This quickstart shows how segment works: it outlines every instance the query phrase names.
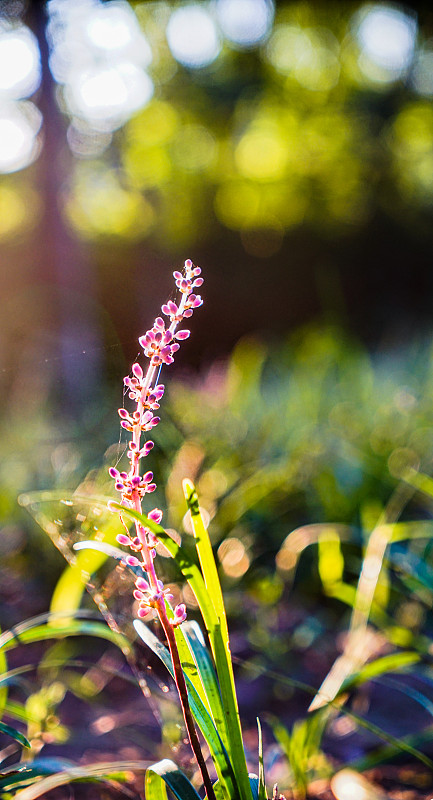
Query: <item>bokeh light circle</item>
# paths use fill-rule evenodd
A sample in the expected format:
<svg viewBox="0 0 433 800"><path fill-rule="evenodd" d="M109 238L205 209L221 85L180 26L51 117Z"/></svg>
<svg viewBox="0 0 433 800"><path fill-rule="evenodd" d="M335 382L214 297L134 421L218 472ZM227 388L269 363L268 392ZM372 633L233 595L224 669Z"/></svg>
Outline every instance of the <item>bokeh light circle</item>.
<svg viewBox="0 0 433 800"><path fill-rule="evenodd" d="M23 25L7 28L0 23L0 93L4 93L10 98L17 99L30 96L39 86L41 74L39 49L36 38L28 28Z"/></svg>
<svg viewBox="0 0 433 800"><path fill-rule="evenodd" d="M191 4L175 9L171 15L166 30L167 41L171 52L175 59L184 66L195 68L205 67L213 62L219 54L221 49L221 42L217 27L211 15L204 7L197 4Z"/></svg>
<svg viewBox="0 0 433 800"><path fill-rule="evenodd" d="M216 0L216 11L219 24L226 38L241 47L251 47L262 41L269 33L271 29L274 15L274 7L271 0Z"/></svg>

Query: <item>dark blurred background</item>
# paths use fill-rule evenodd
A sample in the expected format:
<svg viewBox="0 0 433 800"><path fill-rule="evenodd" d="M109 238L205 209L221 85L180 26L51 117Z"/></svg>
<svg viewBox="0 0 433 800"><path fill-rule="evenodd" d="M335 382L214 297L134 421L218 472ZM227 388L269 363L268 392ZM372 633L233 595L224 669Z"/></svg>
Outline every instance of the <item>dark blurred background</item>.
<svg viewBox="0 0 433 800"><path fill-rule="evenodd" d="M188 347L188 362L197 364L228 352L240 336L256 330L281 334L315 318L338 320L372 346L384 340L399 342L430 327L433 171L433 13L420 4L279 2L268 0L217 0L212 3L123 2L2 0L0 11L0 250L2 282L1 355L6 390L20 362L32 364L32 379L60 382L59 397L74 408L90 399L106 376L113 346L133 358L136 339L171 290L171 271L189 257L203 266L206 276L206 310Z"/></svg>

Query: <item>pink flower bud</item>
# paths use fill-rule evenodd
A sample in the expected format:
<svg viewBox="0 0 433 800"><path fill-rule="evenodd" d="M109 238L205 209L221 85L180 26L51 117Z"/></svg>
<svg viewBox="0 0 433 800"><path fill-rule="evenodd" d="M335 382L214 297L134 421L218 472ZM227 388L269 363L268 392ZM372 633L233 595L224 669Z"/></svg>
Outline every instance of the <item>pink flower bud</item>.
<svg viewBox="0 0 433 800"><path fill-rule="evenodd" d="M183 314L184 318L188 318L192 316L193 312L191 308L190 309L186 309Z"/></svg>
<svg viewBox="0 0 433 800"><path fill-rule="evenodd" d="M146 489L147 487L147 492L150 493L156 490L157 487L155 483L149 483L151 484L147 484Z"/></svg>
<svg viewBox="0 0 433 800"><path fill-rule="evenodd" d="M124 534L118 534L116 538L118 543L125 546L128 546L131 542L130 538Z"/></svg>
<svg viewBox="0 0 433 800"><path fill-rule="evenodd" d="M127 473L123 471L121 472L120 473L120 477L124 480L128 477Z"/></svg>
<svg viewBox="0 0 433 800"><path fill-rule="evenodd" d="M178 311L178 306L172 301L168 301L167 305L170 313L172 315L177 315Z"/></svg>
<svg viewBox="0 0 433 800"><path fill-rule="evenodd" d="M134 556L132 556L128 555L125 560L126 560L126 564L127 564L132 567L137 566L140 564L139 560Z"/></svg>
<svg viewBox="0 0 433 800"><path fill-rule="evenodd" d="M126 409L122 408L119 408L118 411L119 416L124 419L129 419L129 415Z"/></svg>
<svg viewBox="0 0 433 800"><path fill-rule="evenodd" d="M198 278L194 281L193 286L195 287L199 287L203 285L204 281L204 279L202 278Z"/></svg>
<svg viewBox="0 0 433 800"><path fill-rule="evenodd" d="M160 523L162 519L163 513L160 509L156 508L152 510L147 514L148 518L158 524Z"/></svg>
<svg viewBox="0 0 433 800"><path fill-rule="evenodd" d="M165 325L164 321L161 317L157 317L154 324L156 328L164 329Z"/></svg>
<svg viewBox="0 0 433 800"><path fill-rule="evenodd" d="M138 617L143 618L147 616L150 610L149 608L145 607L140 607L137 612Z"/></svg>
<svg viewBox="0 0 433 800"><path fill-rule="evenodd" d="M181 280L182 278L182 274L178 271L174 271L173 274L173 278L174 276L175 280Z"/></svg>
<svg viewBox="0 0 433 800"><path fill-rule="evenodd" d="M114 479L115 477L116 479L119 474L118 470L116 468L112 467L109 470L109 475Z"/></svg>
<svg viewBox="0 0 433 800"><path fill-rule="evenodd" d="M132 366L132 371L135 376L140 379L143 377L143 371L141 367L138 363L134 363Z"/></svg>
<svg viewBox="0 0 433 800"><path fill-rule="evenodd" d="M190 331L186 329L178 331L175 335L175 338L178 340L183 340L187 339L190 335Z"/></svg>
<svg viewBox="0 0 433 800"><path fill-rule="evenodd" d="M135 582L135 586L140 590L144 592L145 592L149 591L150 587L148 582L143 578L139 577Z"/></svg>
<svg viewBox="0 0 433 800"><path fill-rule="evenodd" d="M142 592L137 589L136 588L133 592L133 595L136 600L142 600L144 596Z"/></svg>
<svg viewBox="0 0 433 800"><path fill-rule="evenodd" d="M153 476L153 472L152 471L148 471L143 475L142 480L143 483L148 483L152 480Z"/></svg>
<svg viewBox="0 0 433 800"><path fill-rule="evenodd" d="M193 271L193 275L195 276L199 276L201 273L201 268L199 267L195 267Z"/></svg>
<svg viewBox="0 0 433 800"><path fill-rule="evenodd" d="M184 265L186 270L190 270L193 266L193 261L192 263L191 259L187 259L186 261L185 259Z"/></svg>

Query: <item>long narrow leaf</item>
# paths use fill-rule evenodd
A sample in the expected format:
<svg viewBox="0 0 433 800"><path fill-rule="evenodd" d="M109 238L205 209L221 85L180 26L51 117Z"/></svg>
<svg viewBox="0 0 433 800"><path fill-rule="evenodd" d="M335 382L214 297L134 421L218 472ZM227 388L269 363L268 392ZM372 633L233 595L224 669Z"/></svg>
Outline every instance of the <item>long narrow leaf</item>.
<svg viewBox="0 0 433 800"><path fill-rule="evenodd" d="M176 543L166 532L162 527L150 520L144 515L113 502L111 506L121 512L123 516L136 520L153 532L169 551L189 584L196 597L210 641L213 645L224 708L227 716L233 719L233 695L228 665L231 660L221 635L220 622L208 593L201 573L198 567L181 546ZM236 773L236 781L240 800L251 800L251 792L247 773L246 777L246 787L243 778L245 757L241 739L240 744L242 751L237 762L235 757L239 750L239 744L232 750L232 740L229 735L231 747L230 751ZM240 723L235 721L232 726L227 725L227 734L229 730L240 731ZM220 664L221 675L218 668L218 664ZM223 684L227 695L224 695Z"/></svg>
<svg viewBox="0 0 433 800"><path fill-rule="evenodd" d="M250 800L251 794L242 735L230 649L228 629L223 596L209 535L200 512L198 497L194 486L190 480L183 480L184 493L191 516L197 551L203 576L209 599L212 604L219 623L210 633L210 640L215 660L225 714L225 720L232 758L241 796L245 800Z"/></svg>
<svg viewBox="0 0 433 800"><path fill-rule="evenodd" d="M263 746L262 730L259 718L257 718L258 736L258 753L259 759L258 792L258 800L267 800L264 765Z"/></svg>
<svg viewBox="0 0 433 800"><path fill-rule="evenodd" d="M106 781L126 782L132 780L133 773L144 772L149 766L149 762L137 761L114 761L106 763L89 764L82 767L66 767L44 778L40 779L41 774L44 774L41 768L24 765L17 765L17 771L7 776L2 781L3 792L9 789L15 790L21 784L28 784L14 795L14 800L33 800L44 795L51 790L76 781L83 782Z"/></svg>
<svg viewBox="0 0 433 800"><path fill-rule="evenodd" d="M191 711L210 749L221 787L227 800L232 800L236 795L233 769L226 751L212 719L187 675L185 675ZM160 659L174 678L174 670L168 648L163 644L159 640L141 620L134 620L134 626L138 634L143 641Z"/></svg>
<svg viewBox="0 0 433 800"><path fill-rule="evenodd" d="M200 797L188 779L171 760L165 759L154 764L147 769L145 779L145 792L146 800L167 800L166 784L178 800L200 800Z"/></svg>
<svg viewBox="0 0 433 800"><path fill-rule="evenodd" d="M7 735L11 737L24 746L24 747L29 748L31 747L30 743L24 735L14 728L0 721L0 732Z"/></svg>
<svg viewBox="0 0 433 800"><path fill-rule="evenodd" d="M228 742L226 738L226 729L224 723L224 714L219 686L213 663L207 647L206 647L200 627L196 621L188 621L177 629L184 631L197 666L198 672L208 703L212 717L219 732L226 748L228 747Z"/></svg>
<svg viewBox="0 0 433 800"><path fill-rule="evenodd" d="M0 636L0 649L10 650L19 645L42 641L55 638L63 638L69 636L78 636L82 635L95 636L109 641L115 644L124 652L131 652L131 646L128 640L124 636L113 631L105 623L94 622L83 620L65 621L63 616L63 620L56 622L54 621L49 624L37 625L24 629L20 626L5 632Z"/></svg>

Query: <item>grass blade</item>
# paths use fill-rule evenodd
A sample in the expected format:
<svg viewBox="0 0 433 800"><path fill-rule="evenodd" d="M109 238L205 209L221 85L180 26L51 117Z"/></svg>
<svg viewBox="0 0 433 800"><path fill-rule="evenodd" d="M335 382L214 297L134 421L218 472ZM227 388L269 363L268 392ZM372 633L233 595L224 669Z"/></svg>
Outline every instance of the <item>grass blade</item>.
<svg viewBox="0 0 433 800"><path fill-rule="evenodd" d="M184 623L178 630L183 629L186 635L187 640L197 666L198 672L208 703L210 711L218 731L226 748L228 748L228 744L224 722L224 714L218 681L210 655L205 643L200 627L195 621L190 621Z"/></svg>
<svg viewBox="0 0 433 800"><path fill-rule="evenodd" d="M267 800L266 786L265 781L264 763L263 750L263 744L262 731L261 724L259 718L257 718L258 736L258 748L259 764L258 787L258 800Z"/></svg>
<svg viewBox="0 0 433 800"><path fill-rule="evenodd" d="M145 783L145 792L146 800L167 800L166 784L178 800L200 800L200 797L188 779L170 759L164 759L148 768L146 772Z"/></svg>
<svg viewBox="0 0 433 800"><path fill-rule="evenodd" d="M11 737L24 746L24 747L29 748L31 747L30 743L24 735L14 728L0 721L0 732L7 735Z"/></svg>
<svg viewBox="0 0 433 800"><path fill-rule="evenodd" d="M218 626L210 633L210 641L215 661L220 686L223 705L225 712L225 722L230 749L241 796L245 800L251 800L251 790L245 756L230 648L227 620L222 592L214 556L208 532L202 518L200 511L197 493L192 482L188 480L183 480L183 487L187 505L191 515L192 524L202 573L208 596L208 600L212 605L218 620Z"/></svg>
<svg viewBox="0 0 433 800"><path fill-rule="evenodd" d="M199 568L180 545L171 538L162 527L150 520L144 515L113 502L110 507L121 512L123 516L138 521L153 532L169 551L194 593L198 603L214 654L221 691L226 720L227 736L230 743L230 751L233 761L240 800L251 800L251 791L247 772L236 699L234 692L234 681L228 642L222 635L220 621L218 617Z"/></svg>
<svg viewBox="0 0 433 800"><path fill-rule="evenodd" d="M186 674L185 676L188 691L191 710L198 725L210 749L221 787L227 800L232 800L236 795L233 769L226 751L212 719ZM170 655L168 649L141 620L134 620L134 626L142 641L160 658L174 679L174 673Z"/></svg>

